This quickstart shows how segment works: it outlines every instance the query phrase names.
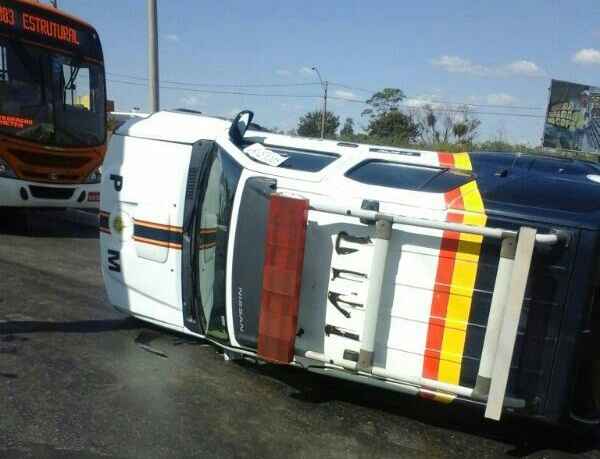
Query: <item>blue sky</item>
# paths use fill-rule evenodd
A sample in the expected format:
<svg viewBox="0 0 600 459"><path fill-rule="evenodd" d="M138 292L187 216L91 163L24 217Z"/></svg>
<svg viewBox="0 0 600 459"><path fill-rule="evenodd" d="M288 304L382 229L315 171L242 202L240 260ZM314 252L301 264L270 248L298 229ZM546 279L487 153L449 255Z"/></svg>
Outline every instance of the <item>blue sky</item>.
<svg viewBox="0 0 600 459"><path fill-rule="evenodd" d="M596 0L513 0L476 2L469 0L435 0L416 2L392 0L360 0L247 1L159 0L161 78L165 81L218 85L239 84L279 84L316 83L317 77L309 68L317 64L325 79L351 87L331 86L330 95L346 99L364 100L371 94L365 90L399 87L409 96L405 104L413 106L432 101L439 108L448 107L438 101L476 104L482 124L480 139L502 135L513 141L538 143L542 132L543 118L490 115L498 113L544 114L551 78L600 85L600 3ZM60 7L89 21L97 27L103 42L109 82L109 97L116 100L118 111L147 106L147 92L143 81L122 76L146 77L147 73L146 0L59 0ZM272 94L309 96L321 94L319 85L265 88L194 86L197 91L231 91L270 94L266 96L233 95L164 89L161 94L163 108L186 107L217 115L228 115L245 107L254 110L259 124L286 129L293 128L301 114L320 107L320 99L305 97L279 97ZM367 123L360 116L362 104L332 99L329 106L342 118L353 117L359 126ZM532 111L517 107L538 107Z"/></svg>

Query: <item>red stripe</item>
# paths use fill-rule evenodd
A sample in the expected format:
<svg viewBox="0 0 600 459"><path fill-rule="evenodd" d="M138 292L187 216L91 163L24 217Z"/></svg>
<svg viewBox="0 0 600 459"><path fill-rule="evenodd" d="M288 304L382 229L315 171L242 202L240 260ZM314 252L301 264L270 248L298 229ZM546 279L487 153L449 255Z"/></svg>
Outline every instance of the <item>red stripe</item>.
<svg viewBox="0 0 600 459"><path fill-rule="evenodd" d="M454 160L454 155L450 153L444 152L438 152L438 160L441 167L454 168L455 163Z"/></svg>
<svg viewBox="0 0 600 459"><path fill-rule="evenodd" d="M439 372L439 362L443 340L445 323L456 256L459 244L460 233L451 231L444 231L441 243L432 301L422 373L423 377L437 381ZM464 207L460 189L456 189L444 194L447 205L460 209ZM448 222L463 223L463 215L449 212L446 218ZM444 160L440 152L440 164Z"/></svg>
<svg viewBox="0 0 600 459"><path fill-rule="evenodd" d="M443 340L445 321L450 292L451 281L454 268L456 252L458 248L459 238L459 233L445 231L441 244L438 265L434 288L428 331L423 371L423 376L430 379L438 379L439 359Z"/></svg>
<svg viewBox="0 0 600 459"><path fill-rule="evenodd" d="M445 200L448 208L451 209L460 209L460 210L464 209L464 204L460 188L458 188L445 193ZM462 221L462 216L461 219Z"/></svg>

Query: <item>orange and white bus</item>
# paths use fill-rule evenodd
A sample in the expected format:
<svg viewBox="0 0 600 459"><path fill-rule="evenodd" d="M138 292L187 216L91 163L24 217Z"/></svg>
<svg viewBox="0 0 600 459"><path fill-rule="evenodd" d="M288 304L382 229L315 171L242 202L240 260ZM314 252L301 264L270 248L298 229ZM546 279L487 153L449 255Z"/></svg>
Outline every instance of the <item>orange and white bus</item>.
<svg viewBox="0 0 600 459"><path fill-rule="evenodd" d="M49 6L32 0L0 0L0 207L59 207L96 208L99 202L100 168L106 149L106 90L102 47L96 30L85 22Z"/></svg>

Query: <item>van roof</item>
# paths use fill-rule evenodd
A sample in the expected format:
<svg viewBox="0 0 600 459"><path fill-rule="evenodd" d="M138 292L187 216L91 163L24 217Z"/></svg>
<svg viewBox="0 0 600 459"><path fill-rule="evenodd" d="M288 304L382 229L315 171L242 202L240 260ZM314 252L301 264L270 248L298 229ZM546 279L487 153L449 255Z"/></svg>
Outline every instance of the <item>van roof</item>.
<svg viewBox="0 0 600 459"><path fill-rule="evenodd" d="M184 111L162 111L149 115L131 115L133 119L123 125L117 130L117 134L121 135L188 144L192 144L202 139L210 140L227 135L232 121L225 118ZM377 145L363 144L333 140L310 138L271 133L266 131L249 129L244 138L250 142L255 141L268 145L304 149L328 153L334 153L341 156L350 152L356 153L361 151L375 153L396 154L408 157L416 157L435 152Z"/></svg>

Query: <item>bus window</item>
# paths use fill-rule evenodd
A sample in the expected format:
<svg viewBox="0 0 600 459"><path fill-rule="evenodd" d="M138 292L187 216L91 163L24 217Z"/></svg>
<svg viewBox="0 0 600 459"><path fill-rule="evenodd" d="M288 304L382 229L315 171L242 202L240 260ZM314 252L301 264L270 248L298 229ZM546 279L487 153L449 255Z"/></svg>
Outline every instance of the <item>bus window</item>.
<svg viewBox="0 0 600 459"><path fill-rule="evenodd" d="M64 105L69 105L80 109L90 111L92 102L91 98L90 83L89 69L67 64L63 64L63 79L64 83L63 96Z"/></svg>
<svg viewBox="0 0 600 459"><path fill-rule="evenodd" d="M7 58L6 47L2 46L0 46L0 81L8 81L8 73Z"/></svg>

